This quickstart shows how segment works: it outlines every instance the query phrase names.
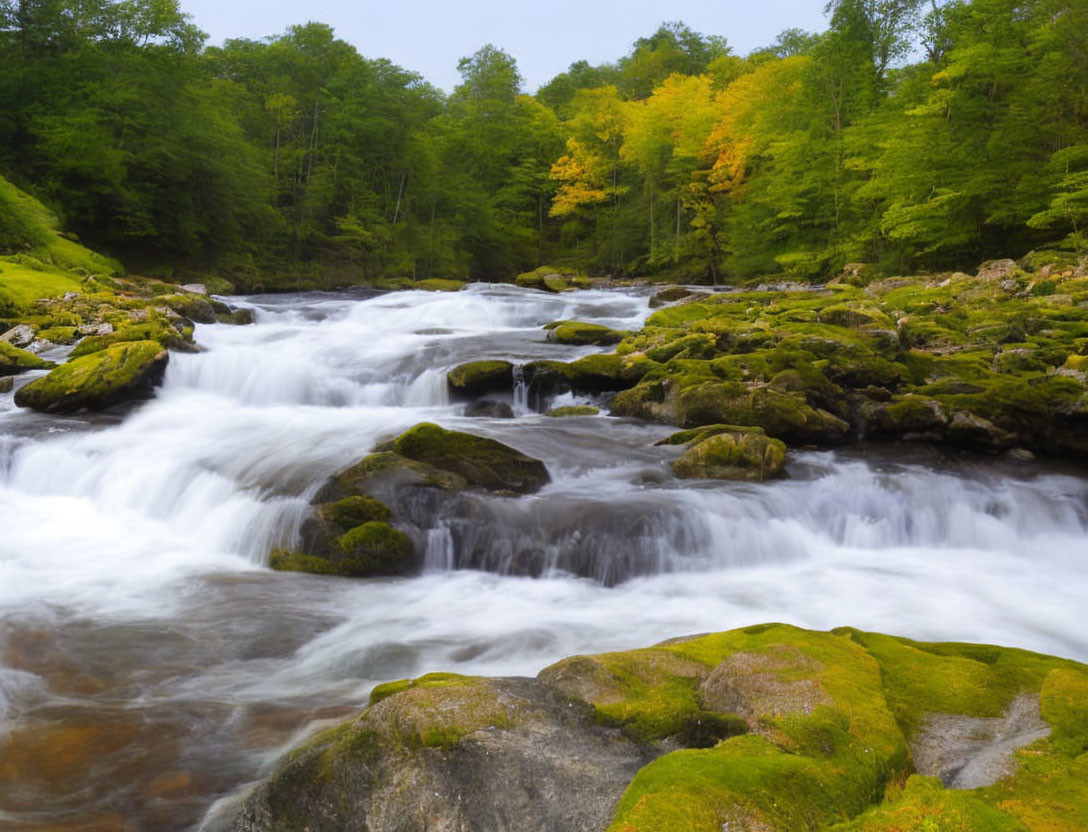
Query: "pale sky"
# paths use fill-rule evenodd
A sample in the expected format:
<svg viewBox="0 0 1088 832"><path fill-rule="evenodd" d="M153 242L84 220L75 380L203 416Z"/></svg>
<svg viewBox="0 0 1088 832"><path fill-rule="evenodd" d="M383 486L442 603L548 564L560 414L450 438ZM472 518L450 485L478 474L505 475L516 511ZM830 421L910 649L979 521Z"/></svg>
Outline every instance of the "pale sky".
<svg viewBox="0 0 1088 832"><path fill-rule="evenodd" d="M627 53L634 39L651 34L665 20L681 20L697 32L725 36L737 55L770 44L781 30L794 27L809 30L825 29L824 0L541 0L529 3L512 0L356 0L310 0L304 4L286 0L181 0L181 6L210 37L212 45L234 37L260 38L281 33L290 25L310 21L327 23L368 58L386 58L407 69L418 72L431 83L448 91L459 81L456 63L488 42L514 55L530 93L580 58L595 64L614 60Z"/></svg>

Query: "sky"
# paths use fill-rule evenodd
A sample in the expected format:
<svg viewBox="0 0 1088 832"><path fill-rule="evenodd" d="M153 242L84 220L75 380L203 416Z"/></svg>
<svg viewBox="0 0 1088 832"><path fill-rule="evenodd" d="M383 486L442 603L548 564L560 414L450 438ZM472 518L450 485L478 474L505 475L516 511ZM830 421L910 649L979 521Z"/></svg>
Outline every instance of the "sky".
<svg viewBox="0 0 1088 832"><path fill-rule="evenodd" d="M326 23L367 58L386 58L421 75L436 86L448 91L460 81L456 68L458 60L490 42L514 55L529 93L581 58L595 64L613 61L627 53L635 39L651 34L663 21L681 20L697 32L725 36L737 55L771 43L782 29L795 27L810 30L825 29L824 0L551 0L528 3L516 0L315 0L303 3L280 0L242 2L226 0L181 0L181 6L209 36L211 45L236 36L257 39L282 33L289 25L311 21Z"/></svg>

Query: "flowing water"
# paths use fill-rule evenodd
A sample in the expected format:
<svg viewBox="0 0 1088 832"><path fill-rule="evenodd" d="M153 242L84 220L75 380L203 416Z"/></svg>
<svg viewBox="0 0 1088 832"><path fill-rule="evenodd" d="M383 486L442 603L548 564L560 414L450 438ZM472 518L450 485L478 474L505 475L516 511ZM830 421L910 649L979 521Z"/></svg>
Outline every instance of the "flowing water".
<svg viewBox="0 0 1088 832"><path fill-rule="evenodd" d="M174 355L158 397L126 413L57 418L20 411L0 395L0 830L218 830L228 825L240 794L307 732L360 708L375 683L440 669L483 674L531 674L566 654L643 646L673 636L776 620L820 628L849 625L925 638L999 642L1088 660L1088 479L1053 465L1003 463L884 448L792 453L788 479L760 485L674 481L667 466L678 450L653 446L669 428L604 417L551 419L529 411L523 387L510 391L516 419L467 419L447 396L444 371L463 361L488 358L569 360L595 350L546 344L541 324L565 317L636 328L650 311L644 294L595 291L556 296L508 287L476 287L458 294L300 295L240 299L257 311L255 327L199 326L202 354ZM293 540L311 496L328 475L364 456L377 442L423 420L493 436L545 461L554 481L540 493L520 500L471 496L427 533L426 569L416 578L365 581L270 572L263 566L270 546Z"/></svg>

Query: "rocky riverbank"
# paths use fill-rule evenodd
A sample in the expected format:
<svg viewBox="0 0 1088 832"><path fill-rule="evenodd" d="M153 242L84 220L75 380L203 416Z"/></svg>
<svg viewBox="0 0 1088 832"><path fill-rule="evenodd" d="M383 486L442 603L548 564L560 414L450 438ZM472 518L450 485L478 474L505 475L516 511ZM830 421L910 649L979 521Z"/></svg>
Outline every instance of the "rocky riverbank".
<svg viewBox="0 0 1088 832"><path fill-rule="evenodd" d="M643 650L564 659L531 679L493 679L439 673L378 686L363 714L297 748L249 798L233 828L237 832L284 830L513 830L630 832L823 829L841 832L890 832L909 829L964 830L1082 829L1088 821L1088 666L1024 651L983 645L929 644L846 628L825 633L772 624L666 642Z"/></svg>

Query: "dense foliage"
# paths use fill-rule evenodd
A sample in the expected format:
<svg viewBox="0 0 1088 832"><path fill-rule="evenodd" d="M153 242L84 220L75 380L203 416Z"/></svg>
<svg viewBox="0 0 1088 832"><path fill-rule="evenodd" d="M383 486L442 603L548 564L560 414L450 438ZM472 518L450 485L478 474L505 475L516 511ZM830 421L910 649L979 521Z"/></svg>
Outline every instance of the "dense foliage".
<svg viewBox="0 0 1088 832"><path fill-rule="evenodd" d="M681 24L666 24L612 65L577 62L530 97L511 56L489 45L459 63L462 83L448 96L385 60L367 60L325 26L310 22L269 40L233 40L215 48L171 0L0 0L0 173L51 206L83 240L141 270L172 267L219 272L251 285L259 280L345 282L382 276L505 278L547 263L610 274L660 274L676 279L725 281L772 273L825 277L849 262L878 263L887 271L966 268L986 257L1019 256L1041 244L1083 247L1088 218L1088 5L1078 0L831 0L826 32L785 31L772 46L740 58L722 38L699 35Z"/></svg>

